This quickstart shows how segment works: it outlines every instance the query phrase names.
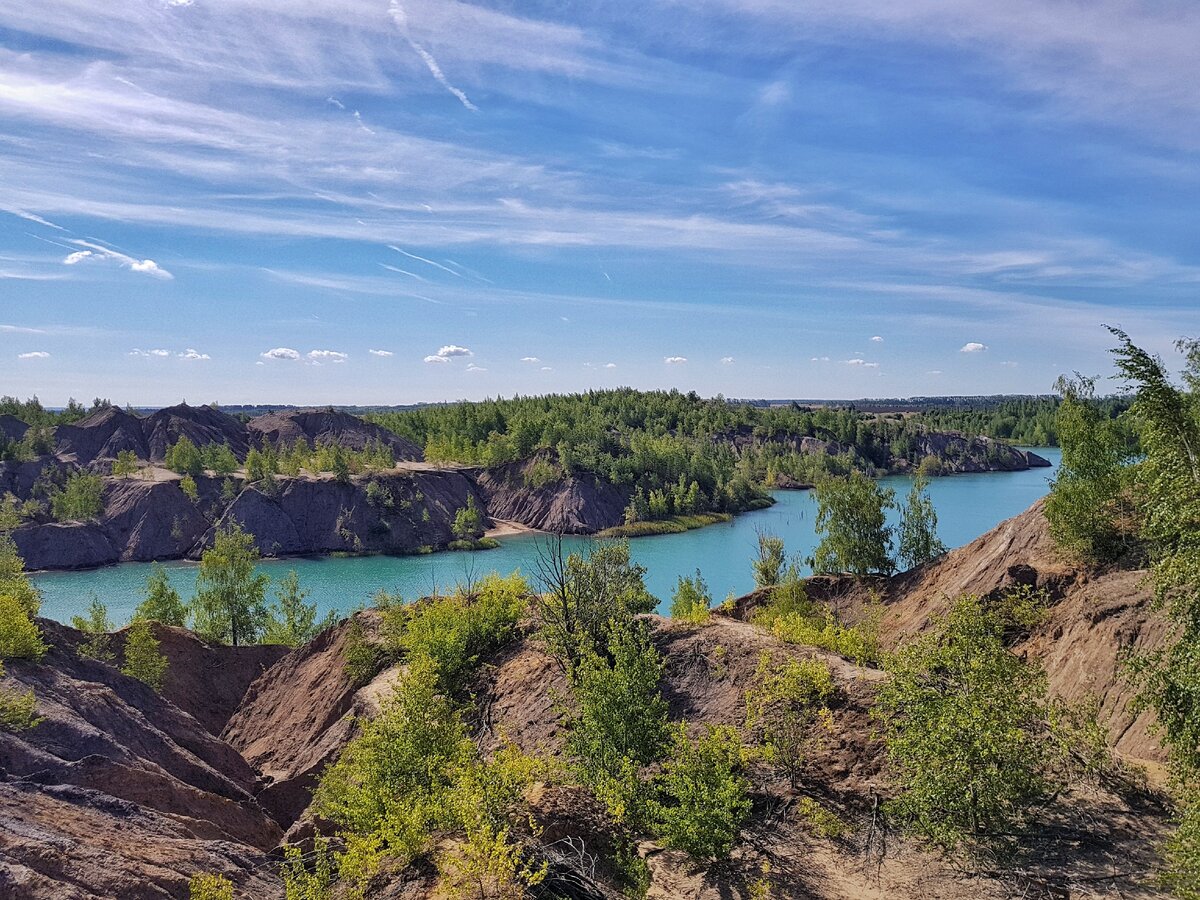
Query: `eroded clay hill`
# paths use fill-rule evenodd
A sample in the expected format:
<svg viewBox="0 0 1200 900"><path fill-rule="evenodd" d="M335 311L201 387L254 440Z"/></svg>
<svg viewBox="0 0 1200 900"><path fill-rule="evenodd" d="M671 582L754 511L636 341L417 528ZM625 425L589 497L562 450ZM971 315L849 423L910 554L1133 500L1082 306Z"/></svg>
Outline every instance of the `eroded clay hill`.
<svg viewBox="0 0 1200 900"><path fill-rule="evenodd" d="M263 415L251 420L247 425L250 441L257 445L268 445L279 449L292 446L303 438L311 448L328 442L351 450L360 451L378 443L391 448L397 460L418 461L423 459L423 451L409 440L402 438L386 429L347 413L327 408L317 409L287 410Z"/></svg>

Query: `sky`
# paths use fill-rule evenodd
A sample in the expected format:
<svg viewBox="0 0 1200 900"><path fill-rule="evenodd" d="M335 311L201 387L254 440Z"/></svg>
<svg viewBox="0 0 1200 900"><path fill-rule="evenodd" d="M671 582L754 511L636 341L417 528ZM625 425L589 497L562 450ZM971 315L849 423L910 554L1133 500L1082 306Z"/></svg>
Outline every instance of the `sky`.
<svg viewBox="0 0 1200 900"><path fill-rule="evenodd" d="M1175 338L1200 334L1200 90L1200 4L1119 0L700 0L464 2L443 0L0 0L0 391L62 405L69 396L145 406L178 403L395 404L633 385L741 397L857 398L1050 391L1059 373L1112 374L1105 323L1124 327L1138 344L1169 356Z"/></svg>

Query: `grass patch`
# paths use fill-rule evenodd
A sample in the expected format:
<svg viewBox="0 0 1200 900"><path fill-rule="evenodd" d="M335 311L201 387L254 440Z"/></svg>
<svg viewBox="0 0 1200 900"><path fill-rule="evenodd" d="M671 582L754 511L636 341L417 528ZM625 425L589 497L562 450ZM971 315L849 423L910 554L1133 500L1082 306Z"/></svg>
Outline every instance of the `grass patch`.
<svg viewBox="0 0 1200 900"><path fill-rule="evenodd" d="M448 546L448 550L456 550L471 551L497 549L501 543L494 538L484 537L476 540L456 540L451 542Z"/></svg>
<svg viewBox="0 0 1200 900"><path fill-rule="evenodd" d="M731 521L731 514L714 512L674 516L664 520L643 521L602 530L597 536L603 538L624 538L681 533L719 523Z"/></svg>

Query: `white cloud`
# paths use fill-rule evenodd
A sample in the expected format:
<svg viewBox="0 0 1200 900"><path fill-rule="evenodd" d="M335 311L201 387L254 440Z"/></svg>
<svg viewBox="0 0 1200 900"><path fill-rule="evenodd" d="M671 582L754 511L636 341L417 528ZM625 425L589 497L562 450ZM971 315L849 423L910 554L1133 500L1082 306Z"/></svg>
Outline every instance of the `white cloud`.
<svg viewBox="0 0 1200 900"><path fill-rule="evenodd" d="M181 359L199 361L210 360L211 358L209 354L199 352L193 348L188 348L176 355Z"/></svg>
<svg viewBox="0 0 1200 900"><path fill-rule="evenodd" d="M391 357L395 354L392 351L379 349L368 349L368 354L378 357Z"/></svg>
<svg viewBox="0 0 1200 900"><path fill-rule="evenodd" d="M1018 367L1018 363L1014 361L1002 361L1000 365L1005 367L1014 368Z"/></svg>
<svg viewBox="0 0 1200 900"><path fill-rule="evenodd" d="M547 372L553 371L552 367L548 366L544 366L542 367L541 367L540 371Z"/></svg>
<svg viewBox="0 0 1200 900"><path fill-rule="evenodd" d="M449 358L437 355L431 355L424 357L424 363L447 364L451 361Z"/></svg>
<svg viewBox="0 0 1200 900"><path fill-rule="evenodd" d="M393 20L407 42L425 64L436 81L460 101L465 108L474 112L478 112L478 108L471 102L463 91L451 84L444 74L436 60L424 47L413 39L409 32L407 16L399 0L390 0L389 12Z"/></svg>
<svg viewBox="0 0 1200 900"><path fill-rule="evenodd" d="M616 364L612 362L611 362L604 364L604 368L609 369L613 369L618 368Z"/></svg>
<svg viewBox="0 0 1200 900"><path fill-rule="evenodd" d="M734 363L734 357L730 356L725 356L720 359L721 364L726 365L730 365Z"/></svg>
<svg viewBox="0 0 1200 900"><path fill-rule="evenodd" d="M961 347L959 352L966 353L974 353L988 351L988 345L978 342L968 342Z"/></svg>
<svg viewBox="0 0 1200 900"><path fill-rule="evenodd" d="M664 357L664 363L670 365L684 364L688 362L687 357L677 356Z"/></svg>
<svg viewBox="0 0 1200 900"><path fill-rule="evenodd" d="M50 357L50 353L43 351L33 351L31 352L21 353L17 355L17 359L44 359Z"/></svg>
<svg viewBox="0 0 1200 900"><path fill-rule="evenodd" d="M4 324L0 324L0 333L42 334L46 333L44 329L40 329Z"/></svg>
<svg viewBox="0 0 1200 900"><path fill-rule="evenodd" d="M145 274L163 280L172 280L174 276L151 259L138 259L99 244L83 240L73 239L68 243L84 248L70 253L62 260L63 264L71 266L84 262L103 261L113 262L134 272Z"/></svg>
<svg viewBox="0 0 1200 900"><path fill-rule="evenodd" d="M881 343L884 341L884 337L877 335L870 337L871 342Z"/></svg>
<svg viewBox="0 0 1200 900"><path fill-rule="evenodd" d="M943 374L941 370L930 370L925 374L932 376L939 376Z"/></svg>
<svg viewBox="0 0 1200 900"><path fill-rule="evenodd" d="M343 352L325 349L320 350L314 349L307 354L308 359L315 362L321 362L344 363L348 358L348 354Z"/></svg>
<svg viewBox="0 0 1200 900"><path fill-rule="evenodd" d="M540 363L540 358L532 356L528 356L524 357L519 360L524 363L535 364Z"/></svg>
<svg viewBox="0 0 1200 900"><path fill-rule="evenodd" d="M443 358L468 357L473 356L473 352L467 348L455 345L444 345L438 351L436 355Z"/></svg>
<svg viewBox="0 0 1200 900"><path fill-rule="evenodd" d="M300 360L300 353L295 349L283 347L279 347L263 352L261 355L263 359L274 360Z"/></svg>
<svg viewBox="0 0 1200 900"><path fill-rule="evenodd" d="M468 372L475 373L480 373L488 371L486 368L480 367L474 364L468 364L466 371Z"/></svg>
<svg viewBox="0 0 1200 900"><path fill-rule="evenodd" d="M163 349L156 349L144 350L136 348L128 352L130 356L150 358L164 358L170 356L170 351Z"/></svg>
<svg viewBox="0 0 1200 900"><path fill-rule="evenodd" d="M869 362L861 358L856 357L844 361L847 365L865 368L878 368L880 363L874 362Z"/></svg>

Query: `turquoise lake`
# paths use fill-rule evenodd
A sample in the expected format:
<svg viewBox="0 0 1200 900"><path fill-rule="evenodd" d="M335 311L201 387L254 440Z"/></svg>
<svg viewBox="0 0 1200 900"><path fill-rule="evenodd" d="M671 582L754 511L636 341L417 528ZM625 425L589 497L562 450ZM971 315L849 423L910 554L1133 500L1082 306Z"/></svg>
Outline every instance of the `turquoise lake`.
<svg viewBox="0 0 1200 900"><path fill-rule="evenodd" d="M811 492L780 491L774 495L778 502L771 508L734 517L733 521L682 534L633 539L632 556L648 570L646 581L652 593L668 603L678 577L700 569L718 603L729 593L742 594L754 587L750 565L759 529L783 536L789 553L807 557L817 542L813 527L816 506ZM293 569L322 612L332 608L344 613L366 603L380 587L410 599L451 587L467 575L519 569L530 573L540 535L526 534L502 539L501 548L477 553L453 552L407 557L310 558L263 561L260 568L275 580ZM938 512L940 538L949 548L964 545L1002 521L1021 512L1046 493L1061 456L1057 449L1038 449L1055 466L1018 472L951 476L932 480L929 491ZM84 610L94 595L107 604L110 617L119 624L127 621L139 601L151 564L131 563L91 571L44 573L33 577L44 598L42 616L65 621ZM196 563L165 563L170 579L186 600L194 591ZM903 499L910 482L905 478L883 479ZM569 538L563 542L570 549L587 548L591 538Z"/></svg>

